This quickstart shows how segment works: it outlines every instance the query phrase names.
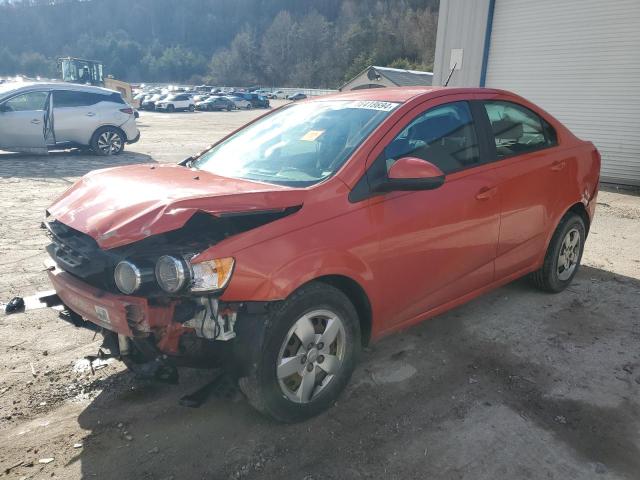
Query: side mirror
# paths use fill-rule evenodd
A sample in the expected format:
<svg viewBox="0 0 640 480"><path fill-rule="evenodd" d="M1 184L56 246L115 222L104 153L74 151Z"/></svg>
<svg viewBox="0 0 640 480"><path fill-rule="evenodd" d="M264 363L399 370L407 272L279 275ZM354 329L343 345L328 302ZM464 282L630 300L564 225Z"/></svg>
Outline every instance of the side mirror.
<svg viewBox="0 0 640 480"><path fill-rule="evenodd" d="M413 157L402 157L394 162L387 174L387 179L382 182L377 186L376 191L386 192L391 191L413 191L434 189L439 187L445 182L445 174L435 165L427 161Z"/></svg>

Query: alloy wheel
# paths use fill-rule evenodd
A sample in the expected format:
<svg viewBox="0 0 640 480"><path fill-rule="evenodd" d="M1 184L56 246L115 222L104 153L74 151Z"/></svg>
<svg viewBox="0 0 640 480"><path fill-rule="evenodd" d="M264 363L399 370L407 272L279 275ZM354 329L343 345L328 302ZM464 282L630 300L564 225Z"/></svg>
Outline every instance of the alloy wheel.
<svg viewBox="0 0 640 480"><path fill-rule="evenodd" d="M105 131L98 137L97 146L101 153L105 155L117 154L122 150L123 146L123 141L121 136L117 132L113 131Z"/></svg>
<svg viewBox="0 0 640 480"><path fill-rule="evenodd" d="M276 374L282 393L290 400L296 403L308 403L318 396L332 381L341 369L345 358L345 346L346 336L343 322L337 314L328 310L315 310L305 314L297 320L286 335L277 358Z"/></svg>
<svg viewBox="0 0 640 480"><path fill-rule="evenodd" d="M580 254L581 242L580 232L576 228L572 228L565 236L561 245L557 263L557 270L558 280L565 281L571 277L577 266Z"/></svg>

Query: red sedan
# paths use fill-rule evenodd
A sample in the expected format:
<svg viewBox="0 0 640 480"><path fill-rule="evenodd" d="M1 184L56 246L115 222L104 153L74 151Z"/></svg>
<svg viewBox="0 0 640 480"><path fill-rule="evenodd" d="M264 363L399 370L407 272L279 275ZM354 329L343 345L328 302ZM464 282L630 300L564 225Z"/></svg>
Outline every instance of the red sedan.
<svg viewBox="0 0 640 480"><path fill-rule="evenodd" d="M47 226L53 239L47 250L54 261L48 275L68 310L105 329L105 343L133 369L161 379L175 379L177 364L223 365L235 375L252 405L281 421L298 421L329 408L347 384L363 345L443 312L526 274L537 287L549 292L562 292L576 275L596 203L601 158L593 144L579 139L549 114L517 95L493 89L425 88L412 87L351 92L289 104L263 116L230 135L205 152L178 165L136 165L91 172L60 197L48 210Z"/></svg>

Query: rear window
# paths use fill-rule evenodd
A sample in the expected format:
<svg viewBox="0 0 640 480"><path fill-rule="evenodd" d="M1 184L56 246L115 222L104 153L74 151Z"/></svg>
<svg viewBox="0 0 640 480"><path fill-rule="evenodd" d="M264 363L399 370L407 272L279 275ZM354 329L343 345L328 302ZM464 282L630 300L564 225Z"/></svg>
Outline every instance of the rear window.
<svg viewBox="0 0 640 480"><path fill-rule="evenodd" d="M486 101L484 105L491 127L495 142L497 159L504 158L520 154L526 153L556 145L557 141L556 133L552 126L536 113L523 106L511 102L501 101Z"/></svg>

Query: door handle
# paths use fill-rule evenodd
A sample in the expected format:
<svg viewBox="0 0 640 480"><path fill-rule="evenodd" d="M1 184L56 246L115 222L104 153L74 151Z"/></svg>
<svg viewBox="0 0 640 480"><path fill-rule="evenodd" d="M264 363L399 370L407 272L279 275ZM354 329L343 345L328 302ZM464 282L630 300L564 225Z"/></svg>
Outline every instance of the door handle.
<svg viewBox="0 0 640 480"><path fill-rule="evenodd" d="M566 161L564 160L560 160L562 161L554 161L551 166L551 170L555 171L559 171L563 169L566 165Z"/></svg>
<svg viewBox="0 0 640 480"><path fill-rule="evenodd" d="M37 119L32 119L31 122L33 124L40 124L41 122L41 120Z"/></svg>
<svg viewBox="0 0 640 480"><path fill-rule="evenodd" d="M486 200L492 198L497 192L497 188L495 187L482 187L476 195L476 199L479 200Z"/></svg>
<svg viewBox="0 0 640 480"><path fill-rule="evenodd" d="M91 117L95 116L95 113L93 112L89 112L85 115Z"/></svg>

